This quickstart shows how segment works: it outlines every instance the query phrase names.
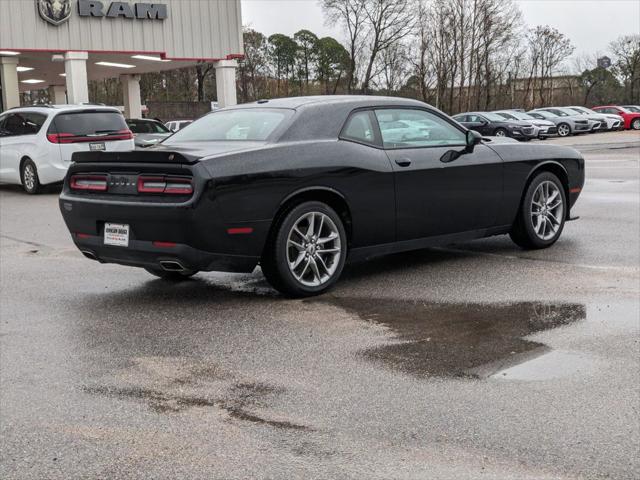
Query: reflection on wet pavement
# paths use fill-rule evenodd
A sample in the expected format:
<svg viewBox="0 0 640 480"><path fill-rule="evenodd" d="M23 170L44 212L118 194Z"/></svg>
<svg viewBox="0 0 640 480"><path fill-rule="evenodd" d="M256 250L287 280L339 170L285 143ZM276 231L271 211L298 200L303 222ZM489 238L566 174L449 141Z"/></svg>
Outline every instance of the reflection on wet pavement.
<svg viewBox="0 0 640 480"><path fill-rule="evenodd" d="M405 372L421 376L486 378L498 372L549 352L549 346L523 338L534 333L570 324L587 318L585 305L572 303L552 304L525 302L506 304L473 304L431 303L394 300L349 298L325 298L321 300L354 313L364 320L387 327L395 336L397 341L361 352L368 359L382 363Z"/></svg>

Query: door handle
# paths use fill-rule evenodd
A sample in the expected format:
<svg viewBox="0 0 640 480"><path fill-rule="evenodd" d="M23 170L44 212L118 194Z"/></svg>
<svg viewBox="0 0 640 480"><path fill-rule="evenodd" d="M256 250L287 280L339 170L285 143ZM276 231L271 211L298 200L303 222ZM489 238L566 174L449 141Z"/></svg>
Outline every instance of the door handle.
<svg viewBox="0 0 640 480"><path fill-rule="evenodd" d="M407 167L411 165L411 160L408 158L398 158L400 159L395 159L395 163L400 166L403 167Z"/></svg>

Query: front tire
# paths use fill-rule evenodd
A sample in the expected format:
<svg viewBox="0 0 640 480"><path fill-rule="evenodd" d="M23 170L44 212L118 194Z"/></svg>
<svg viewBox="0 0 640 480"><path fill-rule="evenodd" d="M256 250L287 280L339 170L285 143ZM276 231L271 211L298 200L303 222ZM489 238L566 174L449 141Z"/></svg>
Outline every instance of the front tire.
<svg viewBox="0 0 640 480"><path fill-rule="evenodd" d="M546 248L554 244L560 236L564 227L566 216L567 201L564 187L556 175L550 172L540 172L530 183L525 193L515 222L510 233L511 239L519 246L526 249L539 249Z"/></svg>
<svg viewBox="0 0 640 480"><path fill-rule="evenodd" d="M347 252L347 242L345 230L342 220L336 212L326 204L318 201L310 201L299 204L286 213L276 225L267 243L261 261L261 267L266 278L272 286L287 296L296 297L306 297L324 293L336 283L343 269Z"/></svg>
<svg viewBox="0 0 640 480"><path fill-rule="evenodd" d="M507 137L508 135L508 133L506 129L502 128L495 129L494 136L499 137Z"/></svg>
<svg viewBox="0 0 640 480"><path fill-rule="evenodd" d="M640 130L640 118L635 118L631 123L631 129L636 130Z"/></svg>
<svg viewBox="0 0 640 480"><path fill-rule="evenodd" d="M21 164L20 174L22 185L26 193L31 194L36 194L40 192L42 188L39 179L36 165L31 159L27 159Z"/></svg>
<svg viewBox="0 0 640 480"><path fill-rule="evenodd" d="M565 123L562 123L558 125L557 130L559 136L562 137L566 137L570 135L571 133L571 128L569 124Z"/></svg>

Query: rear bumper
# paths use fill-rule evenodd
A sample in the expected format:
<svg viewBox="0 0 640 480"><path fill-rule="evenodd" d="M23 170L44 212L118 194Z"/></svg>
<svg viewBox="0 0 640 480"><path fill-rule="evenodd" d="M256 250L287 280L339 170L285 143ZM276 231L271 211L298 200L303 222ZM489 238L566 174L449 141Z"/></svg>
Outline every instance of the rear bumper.
<svg viewBox="0 0 640 480"><path fill-rule="evenodd" d="M114 263L129 266L158 269L168 269L162 265L178 264L186 270L203 271L238 272L252 272L259 261L259 257L238 255L220 254L201 250L182 244L158 247L151 241L130 240L129 247L121 247L104 245L102 236L84 236L80 237L76 234L72 234L74 242L79 249L85 256L103 263Z"/></svg>

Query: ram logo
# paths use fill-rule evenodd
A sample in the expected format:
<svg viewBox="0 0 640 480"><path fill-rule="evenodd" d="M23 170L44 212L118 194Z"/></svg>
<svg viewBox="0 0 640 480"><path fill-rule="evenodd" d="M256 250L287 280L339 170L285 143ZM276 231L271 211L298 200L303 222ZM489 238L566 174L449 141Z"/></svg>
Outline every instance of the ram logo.
<svg viewBox="0 0 640 480"><path fill-rule="evenodd" d="M71 7L70 0L36 0L38 10L41 17L46 21L57 26L68 20L71 14Z"/></svg>

